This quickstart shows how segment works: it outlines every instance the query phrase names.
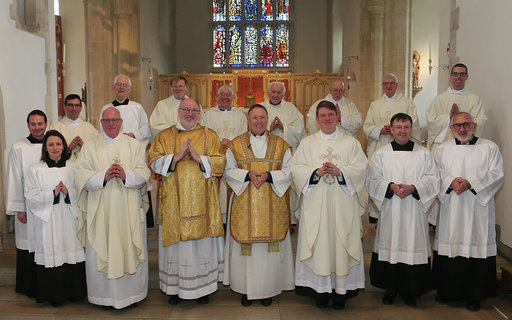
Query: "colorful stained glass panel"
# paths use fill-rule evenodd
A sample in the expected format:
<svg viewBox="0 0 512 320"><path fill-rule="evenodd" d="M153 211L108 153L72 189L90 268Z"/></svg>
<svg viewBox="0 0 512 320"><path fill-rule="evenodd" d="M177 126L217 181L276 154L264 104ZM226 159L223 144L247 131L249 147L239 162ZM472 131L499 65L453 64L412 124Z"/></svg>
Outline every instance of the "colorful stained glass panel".
<svg viewBox="0 0 512 320"><path fill-rule="evenodd" d="M276 34L276 67L289 67L289 31L287 27L281 24L277 29Z"/></svg>
<svg viewBox="0 0 512 320"><path fill-rule="evenodd" d="M226 13L225 15L226 9L226 4L225 0L213 0L213 21L226 21Z"/></svg>
<svg viewBox="0 0 512 320"><path fill-rule="evenodd" d="M277 0L276 16L276 20L281 21L289 21L289 0Z"/></svg>
<svg viewBox="0 0 512 320"><path fill-rule="evenodd" d="M242 67L242 37L239 26L234 26L229 29L230 34L229 49L229 57L228 59L229 67Z"/></svg>
<svg viewBox="0 0 512 320"><path fill-rule="evenodd" d="M226 63L225 52L226 54L225 29L219 25L214 29L213 34L213 64L215 68L222 68L226 67Z"/></svg>
<svg viewBox="0 0 512 320"><path fill-rule="evenodd" d="M261 20L264 21L272 21L273 19L273 5L272 0L261 0Z"/></svg>
<svg viewBox="0 0 512 320"><path fill-rule="evenodd" d="M260 67L273 67L273 31L269 25L265 25L260 32Z"/></svg>
<svg viewBox="0 0 512 320"><path fill-rule="evenodd" d="M232 21L240 21L242 20L241 1L242 0L229 0L229 20Z"/></svg>
<svg viewBox="0 0 512 320"><path fill-rule="evenodd" d="M257 30L253 25L249 25L245 30L245 35L244 58L244 65L247 67L257 67Z"/></svg>
<svg viewBox="0 0 512 320"><path fill-rule="evenodd" d="M245 0L245 6L244 4L245 12L245 21L252 21L257 20L257 16L258 16L257 12L257 8L258 4L256 3L259 1L255 0Z"/></svg>

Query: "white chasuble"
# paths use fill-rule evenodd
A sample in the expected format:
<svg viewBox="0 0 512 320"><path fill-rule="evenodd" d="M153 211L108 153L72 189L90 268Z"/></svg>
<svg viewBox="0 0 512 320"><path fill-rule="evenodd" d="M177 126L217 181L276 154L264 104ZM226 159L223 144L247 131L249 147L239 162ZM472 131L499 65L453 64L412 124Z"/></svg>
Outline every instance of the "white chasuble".
<svg viewBox="0 0 512 320"><path fill-rule="evenodd" d="M439 175L433 158L427 149L415 143L413 151L394 151L390 143L375 152L369 163L366 185L369 195L380 212L374 246L374 252L378 253L379 260L389 262L393 264L402 263L411 265L418 264L426 264L431 253L427 216L427 212L439 192ZM410 195L403 199L394 194L390 199L385 197L388 186L392 182L398 184L414 185L419 196L419 201Z"/></svg>
<svg viewBox="0 0 512 320"><path fill-rule="evenodd" d="M243 294L247 294L249 300L269 298L278 295L284 290L294 290L293 253L289 231L284 240L279 243L279 252L269 252L269 243L251 243L251 252L249 256L241 254L241 244L233 239L230 230L230 219L228 219L225 251L225 259L226 260L223 285L229 285L233 291ZM249 170L239 169L232 151L228 149L226 155L226 168L224 177L236 195L241 195L251 182L244 181ZM291 155L289 148L283 157L281 170L271 171L272 181L272 189L279 197L283 197L291 184L291 173L290 169ZM252 150L255 158L264 158L267 150L267 138L266 134L256 137L251 134L250 141Z"/></svg>
<svg viewBox="0 0 512 320"><path fill-rule="evenodd" d="M24 194L25 176L29 168L40 160L42 143L32 143L26 138L14 143L11 148L7 167L6 188L6 209L7 215L17 215L17 212L26 212L26 207ZM29 235L27 229L27 225L30 218L30 213L27 213L27 223L21 223L16 216L15 221L15 240L17 249L25 250L29 250Z"/></svg>
<svg viewBox="0 0 512 320"><path fill-rule="evenodd" d="M361 246L362 227L360 215L364 212L366 202L364 190L364 184L368 160L364 154L358 141L352 137L341 133L337 131L329 137L325 135L320 131L315 134L304 138L293 157L291 166L293 180L296 190L302 190L301 203L300 235L299 239L300 251L297 251L297 260L307 265L316 276L330 276L332 272L337 276L347 276L352 268L363 265ZM334 163L341 171L347 185L339 185L337 178L329 174L322 176L317 184L309 185L310 179L314 171L322 166L326 162Z"/></svg>
<svg viewBox="0 0 512 320"><path fill-rule="evenodd" d="M35 262L48 268L61 266L65 263L74 264L85 260L85 252L77 236L77 198L74 177L72 169L73 162L68 160L65 167L57 168L49 168L46 163L40 162L32 166L26 176L25 193L27 201L27 209L34 217L34 233L31 241L35 254ZM61 192L59 196L59 202L54 204L54 190L61 180L68 190L69 204L65 202L65 195Z"/></svg>
<svg viewBox="0 0 512 320"><path fill-rule="evenodd" d="M440 201L440 210L437 224L434 248L439 254L450 258L459 256L469 258L485 258L497 255L495 227L495 207L494 196L501 186L504 180L503 160L498 147L495 143L486 139L479 138L474 145L455 145L455 139L445 142L438 147L435 155L435 159L438 166L441 178L440 191L438 197ZM453 190L447 194L452 182L455 177L462 177L470 182L472 190L467 190L458 195Z"/></svg>

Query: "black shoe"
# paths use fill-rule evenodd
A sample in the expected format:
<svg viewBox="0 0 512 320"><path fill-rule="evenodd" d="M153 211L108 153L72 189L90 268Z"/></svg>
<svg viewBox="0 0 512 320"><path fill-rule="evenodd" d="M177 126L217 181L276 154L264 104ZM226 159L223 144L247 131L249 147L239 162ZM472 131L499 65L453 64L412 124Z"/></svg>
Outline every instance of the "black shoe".
<svg viewBox="0 0 512 320"><path fill-rule="evenodd" d="M404 297L404 303L409 306L411 307L415 307L416 305L416 299L412 297Z"/></svg>
<svg viewBox="0 0 512 320"><path fill-rule="evenodd" d="M181 303L182 299L177 295L170 295L168 301L169 304L172 305L176 305L180 303Z"/></svg>
<svg viewBox="0 0 512 320"><path fill-rule="evenodd" d="M436 302L443 303L447 303L448 301L448 299L442 297L438 295L437 295L435 299Z"/></svg>
<svg viewBox="0 0 512 320"><path fill-rule="evenodd" d="M203 296L197 299L196 298L197 303L201 305L208 304L209 302L209 296L207 295L205 296Z"/></svg>
<svg viewBox="0 0 512 320"><path fill-rule="evenodd" d="M112 306L102 306L101 305L102 309L107 310L112 310L116 309Z"/></svg>
<svg viewBox="0 0 512 320"><path fill-rule="evenodd" d="M330 299L330 293L316 293L315 301L315 305L319 308L323 309L328 307L329 297Z"/></svg>
<svg viewBox="0 0 512 320"><path fill-rule="evenodd" d="M261 299L260 301L263 306L267 307L271 305L272 303L272 298L264 298L266 299Z"/></svg>
<svg viewBox="0 0 512 320"><path fill-rule="evenodd" d="M394 303L395 295L391 294L387 292L386 292L383 297L382 301L384 305L392 305Z"/></svg>
<svg viewBox="0 0 512 320"><path fill-rule="evenodd" d="M243 296L242 294L241 302L242 306L246 307L252 305L252 301L247 299L247 295L245 293Z"/></svg>
<svg viewBox="0 0 512 320"><path fill-rule="evenodd" d="M62 307L62 302L57 302L53 301L50 303L52 307L57 308Z"/></svg>
<svg viewBox="0 0 512 320"><path fill-rule="evenodd" d="M478 301L469 301L466 308L471 311L473 311L475 312L480 310L480 302Z"/></svg>
<svg viewBox="0 0 512 320"><path fill-rule="evenodd" d="M133 309L137 307L138 305L138 303L136 302L132 304L127 307L129 309Z"/></svg>
<svg viewBox="0 0 512 320"><path fill-rule="evenodd" d="M346 295L342 295L335 293L333 293L333 306L332 304L333 309L340 310L344 309L345 307Z"/></svg>

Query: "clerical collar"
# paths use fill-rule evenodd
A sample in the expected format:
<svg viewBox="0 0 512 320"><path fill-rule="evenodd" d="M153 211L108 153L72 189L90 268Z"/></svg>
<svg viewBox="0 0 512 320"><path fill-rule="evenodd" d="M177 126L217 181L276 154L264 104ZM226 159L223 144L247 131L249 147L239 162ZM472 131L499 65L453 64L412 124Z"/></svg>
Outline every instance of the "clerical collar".
<svg viewBox="0 0 512 320"><path fill-rule="evenodd" d="M332 140L336 138L338 133L338 132L337 128L333 133L329 134L326 134L320 130L321 135L328 140Z"/></svg>
<svg viewBox="0 0 512 320"><path fill-rule="evenodd" d="M262 134L256 135L258 134L254 134L251 130L251 134L252 136L257 138L262 137L266 134L266 132L265 130Z"/></svg>
<svg viewBox="0 0 512 320"><path fill-rule="evenodd" d="M118 107L116 106L124 105L128 105L129 101L129 100L127 97L125 100L121 102L116 99L113 101L112 102L113 106Z"/></svg>
<svg viewBox="0 0 512 320"><path fill-rule="evenodd" d="M278 101L280 102L276 104L272 103L272 102L269 98L269 103L273 106L279 106L281 104L282 100Z"/></svg>
<svg viewBox="0 0 512 320"><path fill-rule="evenodd" d="M78 118L75 120L73 120L69 118L66 116L64 116L64 119L67 124L71 126L79 126L80 124L80 118Z"/></svg>
<svg viewBox="0 0 512 320"><path fill-rule="evenodd" d="M115 137L113 138L109 137L104 131L104 137L106 141L107 144L114 143L114 142L118 142L120 139L120 137L122 133L121 132Z"/></svg>
<svg viewBox="0 0 512 320"><path fill-rule="evenodd" d="M55 161L51 159L48 157L49 158L45 161L49 168L57 167L58 168L65 167L66 165L66 161L63 159L62 158L57 161Z"/></svg>
<svg viewBox="0 0 512 320"><path fill-rule="evenodd" d="M455 140L456 145L475 145L478 139L478 137L477 136L473 136L473 138L469 141L467 143L463 143L459 140L456 137Z"/></svg>
<svg viewBox="0 0 512 320"><path fill-rule="evenodd" d="M341 105L342 103L343 97L339 100L338 101L334 100L334 99L330 93L329 94L329 99L332 103L336 105L336 104Z"/></svg>
<svg viewBox="0 0 512 320"><path fill-rule="evenodd" d="M414 142L410 140L406 143L407 144L402 145L393 140L391 143L391 144L393 151L413 151L414 147Z"/></svg>
<svg viewBox="0 0 512 320"><path fill-rule="evenodd" d="M448 88L448 92L450 92L452 94L463 95L467 95L469 92L470 91L465 88L461 90L456 90L451 87L451 86Z"/></svg>
<svg viewBox="0 0 512 320"><path fill-rule="evenodd" d="M192 128L188 129L186 129L181 123L181 119L176 125L176 127L180 133L182 131L187 131L195 129L196 125L197 127L197 122Z"/></svg>
<svg viewBox="0 0 512 320"><path fill-rule="evenodd" d="M387 102L392 102L396 100L397 98L397 92L399 91L395 91L394 95L392 97L388 97L385 92L383 95L384 101Z"/></svg>
<svg viewBox="0 0 512 320"><path fill-rule="evenodd" d="M232 106L228 106L230 107L226 109L222 109L219 104L218 109L221 111L230 111L232 108Z"/></svg>
<svg viewBox="0 0 512 320"><path fill-rule="evenodd" d="M42 144L42 141L44 140L39 140L34 137L30 134L27 138L32 144Z"/></svg>

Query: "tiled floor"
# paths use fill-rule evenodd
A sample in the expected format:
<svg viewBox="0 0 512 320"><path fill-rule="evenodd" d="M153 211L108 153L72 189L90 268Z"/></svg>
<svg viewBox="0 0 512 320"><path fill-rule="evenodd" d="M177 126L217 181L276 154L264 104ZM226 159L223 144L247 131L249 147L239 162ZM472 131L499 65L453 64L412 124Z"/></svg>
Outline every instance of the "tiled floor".
<svg viewBox="0 0 512 320"><path fill-rule="evenodd" d="M206 305L199 305L194 301L186 301L176 306L170 306L167 302L167 296L157 290L150 290L147 298L134 309L120 310L104 310L85 301L78 303L68 303L59 308L54 308L48 304L36 304L34 300L15 293L12 286L0 286L0 319L191 319L312 319L316 320L327 319L367 319L371 320L386 319L442 319L455 320L478 319L512 319L512 293L488 299L482 303L482 309L478 312L467 311L463 303L443 304L434 302L435 292L429 292L420 299L417 306L413 308L407 306L399 299L391 306L381 304L382 292L369 284L368 273L366 289L361 291L358 296L347 301L345 310L321 309L316 308L312 299L297 295L293 292L286 292L275 298L271 306L265 307L255 302L252 306L246 307L241 306L240 301L241 296L220 285L219 291L210 296L210 303ZM363 245L366 271L368 272L375 228L365 223ZM512 263L498 256L497 265L512 265ZM0 269L9 267L12 262L0 261ZM292 237L295 245L297 232ZM0 253L0 259L5 260L5 255ZM365 216L362 221L368 221Z"/></svg>

